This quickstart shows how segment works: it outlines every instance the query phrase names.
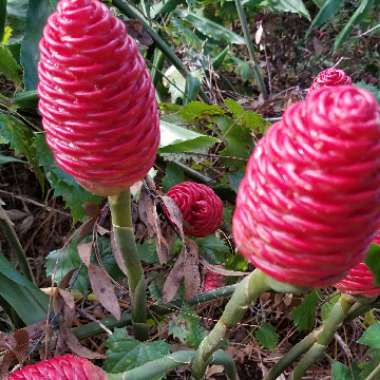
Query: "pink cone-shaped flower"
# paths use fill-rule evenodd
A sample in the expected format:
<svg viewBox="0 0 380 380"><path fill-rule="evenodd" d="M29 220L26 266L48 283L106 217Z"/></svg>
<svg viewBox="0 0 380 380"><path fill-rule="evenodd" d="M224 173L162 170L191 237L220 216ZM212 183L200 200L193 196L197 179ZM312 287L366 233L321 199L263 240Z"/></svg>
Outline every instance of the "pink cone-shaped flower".
<svg viewBox="0 0 380 380"><path fill-rule="evenodd" d="M211 271L206 269L205 276L204 274L203 292L207 292L212 291L223 286L224 284L224 277L222 274Z"/></svg>
<svg viewBox="0 0 380 380"><path fill-rule="evenodd" d="M380 295L380 286L376 286L373 274L365 263L361 262L356 266L352 269L349 272L345 278L334 286L343 293L354 295L360 295L368 297L376 297Z"/></svg>
<svg viewBox="0 0 380 380"><path fill-rule="evenodd" d="M376 286L374 277L372 273L366 264L363 262L350 270L346 277L334 286L338 289L343 293L354 295L360 295L370 297L375 297L380 296L380 286ZM380 230L376 236L373 242L378 245L380 245Z"/></svg>
<svg viewBox="0 0 380 380"><path fill-rule="evenodd" d="M300 286L317 287L333 285L345 276L346 272L361 261L377 231L380 214L380 109L375 99L368 91L351 86L323 87L310 94L304 103L297 103L288 108L281 121L272 126L257 146L249 161L245 176L240 186L233 221L233 235L238 249L251 263L276 280Z"/></svg>
<svg viewBox="0 0 380 380"><path fill-rule="evenodd" d="M71 175L82 185L94 193L108 195L120 192L145 176L154 163L159 142L159 119L154 89L149 73L134 41L127 33L124 23L112 15L108 8L98 0L61 0L56 11L49 18L40 42L39 83L38 90L40 98L39 109L41 114L47 142L52 150L58 166Z"/></svg>
<svg viewBox="0 0 380 380"><path fill-rule="evenodd" d="M176 204L181 211L184 222L184 232L188 235L199 237L203 237L213 233L220 227L223 216L223 205L221 200L211 188L205 185L189 181L185 181L172 187L167 194Z"/></svg>
<svg viewBox="0 0 380 380"><path fill-rule="evenodd" d="M349 76L342 70L334 68L329 68L324 70L317 75L313 81L313 82L309 89L309 94L313 91L322 87L332 87L342 85L351 85L352 83L351 77Z"/></svg>
<svg viewBox="0 0 380 380"><path fill-rule="evenodd" d="M85 380L106 380L106 376L104 372L86 359L68 354L61 356L55 357L32 365L28 365L10 375L6 380Z"/></svg>

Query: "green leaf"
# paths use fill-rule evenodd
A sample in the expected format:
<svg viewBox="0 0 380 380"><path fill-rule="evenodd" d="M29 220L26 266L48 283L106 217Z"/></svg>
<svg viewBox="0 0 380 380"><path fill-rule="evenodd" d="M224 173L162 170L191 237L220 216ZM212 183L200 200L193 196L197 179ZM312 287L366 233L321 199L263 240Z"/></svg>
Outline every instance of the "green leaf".
<svg viewBox="0 0 380 380"><path fill-rule="evenodd" d="M158 262L158 258L156 249L156 245L154 241L150 240L146 240L143 244L137 244L137 249L138 255L140 259L141 260L148 264L154 264Z"/></svg>
<svg viewBox="0 0 380 380"><path fill-rule="evenodd" d="M306 296L301 304L295 308L292 312L292 317L295 325L299 331L307 331L311 330L314 326L316 309L319 301L319 295L317 291L313 291Z"/></svg>
<svg viewBox="0 0 380 380"><path fill-rule="evenodd" d="M24 82L26 90L32 90L36 88L38 83L37 70L37 66L39 58L39 52L38 45L41 38L44 26L48 17L55 9L57 1L55 0L30 0L28 9L26 26L25 31L25 35L21 45L21 61L24 71Z"/></svg>
<svg viewBox="0 0 380 380"><path fill-rule="evenodd" d="M190 103L188 102L195 100L198 95L201 87L201 83L199 79L193 75L189 74L186 78L185 95L185 103Z"/></svg>
<svg viewBox="0 0 380 380"><path fill-rule="evenodd" d="M0 117L0 137L4 139L9 144L16 154L25 156L37 177L42 188L44 187L44 176L40 168L38 163L36 146L34 144L34 134L31 129L17 119L9 115L2 114Z"/></svg>
<svg viewBox="0 0 380 380"><path fill-rule="evenodd" d="M162 184L164 188L165 192L166 192L173 186L185 180L185 175L183 169L174 163L173 162L169 162L166 166L164 178L163 176L162 180Z"/></svg>
<svg viewBox="0 0 380 380"><path fill-rule="evenodd" d="M23 37L25 28L26 20L27 13L29 0L7 0L7 24L11 27L12 31L12 35L8 43L19 43Z"/></svg>
<svg viewBox="0 0 380 380"><path fill-rule="evenodd" d="M106 345L108 349L107 352L107 358L103 367L106 372L113 373L118 373L138 367L150 361L162 358L170 353L170 346L165 341L141 342L127 335L126 329L115 329L113 335L107 340Z"/></svg>
<svg viewBox="0 0 380 380"><path fill-rule="evenodd" d="M318 28L322 25L326 23L334 17L344 3L344 0L326 0L316 16L313 20L306 34L306 38L307 38L312 30Z"/></svg>
<svg viewBox="0 0 380 380"><path fill-rule="evenodd" d="M203 238L198 238L197 241L200 253L206 260L212 264L220 264L225 262L227 256L231 253L231 249L226 243L226 242L220 239L214 235L210 235Z"/></svg>
<svg viewBox="0 0 380 380"><path fill-rule="evenodd" d="M219 106L205 103L198 101L194 101L178 109L178 113L186 122L191 123L195 121L199 118L204 119L213 116L222 115L226 114L223 108Z"/></svg>
<svg viewBox="0 0 380 380"><path fill-rule="evenodd" d="M0 73L4 74L7 78L13 81L18 86L21 82L21 70L8 47L4 46L0 46Z"/></svg>
<svg viewBox="0 0 380 380"><path fill-rule="evenodd" d="M92 236L88 236L79 242L76 238L60 249L51 251L45 259L46 271L46 275L54 280L55 283L59 283L69 271L80 269L73 287L83 293L87 293L88 287L88 275L87 268L83 266L77 250L78 244L92 241ZM101 236L96 239L98 253L100 254L101 262L107 272L114 280L119 280L125 277L120 270L115 260L109 239ZM96 262L96 258L93 252L91 261Z"/></svg>
<svg viewBox="0 0 380 380"><path fill-rule="evenodd" d="M30 281L19 273L14 268L4 256L0 255L0 297L8 304L10 308L14 310L21 320L27 325L46 319L48 311L48 296L44 293Z"/></svg>
<svg viewBox="0 0 380 380"><path fill-rule="evenodd" d="M334 361L332 365L332 380L353 380L351 371L348 367L341 363L336 361Z"/></svg>
<svg viewBox="0 0 380 380"><path fill-rule="evenodd" d="M230 269L232 270L244 272L248 270L248 263L245 259L244 257L239 254L235 254L233 255L229 255L226 262L226 269Z"/></svg>
<svg viewBox="0 0 380 380"><path fill-rule="evenodd" d="M0 154L0 165L12 162L21 163L25 163L25 162L14 157L8 156L7 156Z"/></svg>
<svg viewBox="0 0 380 380"><path fill-rule="evenodd" d="M2 40L4 35L5 26L6 18L7 4L7 0L0 0L0 40Z"/></svg>
<svg viewBox="0 0 380 380"><path fill-rule="evenodd" d="M260 4L269 7L271 10L283 12L287 12L296 13L307 18L308 20L312 20L311 19L309 12L305 6L304 2L301 0L267 0L263 2Z"/></svg>
<svg viewBox="0 0 380 380"><path fill-rule="evenodd" d="M372 6L374 2L373 0L361 0L360 4L348 22L343 29L339 34L336 39L334 45L334 51L336 51L345 41L351 33L355 25L357 25L365 16L369 10Z"/></svg>
<svg viewBox="0 0 380 380"><path fill-rule="evenodd" d="M161 132L160 153L170 153L193 152L205 152L219 140L214 137L201 134L169 122L161 120Z"/></svg>
<svg viewBox="0 0 380 380"><path fill-rule="evenodd" d="M361 337L357 342L360 344L365 345L373 349L380 349L380 323L376 323L368 327Z"/></svg>
<svg viewBox="0 0 380 380"><path fill-rule="evenodd" d="M271 324L267 323L264 323L255 333L255 337L258 343L262 346L267 349L274 349L277 345L279 341L279 335L276 330Z"/></svg>
<svg viewBox="0 0 380 380"><path fill-rule="evenodd" d="M380 287L380 246L373 243L370 247L369 251L365 260L366 265L367 265L372 272L374 276L375 280L375 284Z"/></svg>
<svg viewBox="0 0 380 380"><path fill-rule="evenodd" d="M55 283L59 284L66 274L74 269L79 269L81 265L81 260L78 254L77 250L78 240L72 240L71 242L62 248L50 252L45 260L46 268L46 275L52 279ZM73 288L78 290L83 293L87 293L88 287L87 269L83 265L80 271L74 284Z"/></svg>
<svg viewBox="0 0 380 380"><path fill-rule="evenodd" d="M196 14L192 12L183 12L178 12L179 17L186 19L196 29L201 33L217 41L228 43L241 45L245 45L245 41L244 38L235 33L221 25L210 20L206 18Z"/></svg>
<svg viewBox="0 0 380 380"><path fill-rule="evenodd" d="M75 181L73 177L66 173L56 166L50 150L45 141L44 135L42 133L35 136L35 145L37 149L37 154L39 163L43 168L47 178L54 191L54 195L57 197L61 196L65 202L66 206L70 208L74 221L82 220L86 215L85 212L84 205L89 202L99 204L101 200L101 198L90 193L84 189Z"/></svg>
<svg viewBox="0 0 380 380"><path fill-rule="evenodd" d="M188 306L186 304L182 309L180 314L173 320L169 321L169 334L178 339L183 343L186 344L192 348L197 348L205 336L207 331L201 325L199 316Z"/></svg>

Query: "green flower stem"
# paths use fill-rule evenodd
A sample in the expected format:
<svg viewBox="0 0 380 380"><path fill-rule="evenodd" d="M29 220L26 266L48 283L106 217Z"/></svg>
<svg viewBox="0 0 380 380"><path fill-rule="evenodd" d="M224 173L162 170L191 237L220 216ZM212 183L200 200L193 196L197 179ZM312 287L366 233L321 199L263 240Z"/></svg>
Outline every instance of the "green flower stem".
<svg viewBox="0 0 380 380"><path fill-rule="evenodd" d="M318 336L317 340L306 353L293 371L289 379L292 380L301 380L308 368L320 359L323 354L332 340L335 333L349 315L350 310L353 306L355 302L354 298L346 294L342 294L339 299L333 307L328 317L324 322L322 326L322 330Z"/></svg>
<svg viewBox="0 0 380 380"><path fill-rule="evenodd" d="M123 259L125 268L120 268L127 272L132 308L132 316L133 326L136 338L142 340L148 339L148 327L146 323L147 318L146 299L146 287L143 267L138 257L131 212L131 195L129 190L114 196L109 196L109 202L112 218L112 223L116 249L119 250L120 255Z"/></svg>
<svg viewBox="0 0 380 380"><path fill-rule="evenodd" d="M164 375L178 367L191 364L193 358L195 353L194 351L178 351L162 358L148 362L141 366L125 372L117 374L107 374L107 380L140 380L155 379ZM220 349L219 351L215 352L212 359L212 364L220 365L224 366L226 372L230 380L236 380L237 376L236 368L234 363L230 356Z"/></svg>
<svg viewBox="0 0 380 380"><path fill-rule="evenodd" d="M376 380L380 378L380 362L373 371L367 376L365 380Z"/></svg>
<svg viewBox="0 0 380 380"><path fill-rule="evenodd" d="M236 288L221 317L213 329L205 339L201 343L196 353L193 361L192 372L193 379L199 380L203 378L213 352L216 351L222 342L226 334L228 329L237 324L243 317L249 306L264 292L270 290L270 286L266 282L267 277L262 272L257 269L241 281Z"/></svg>
<svg viewBox="0 0 380 380"><path fill-rule="evenodd" d="M235 3L243 31L247 46L251 62L253 63L252 69L255 80L258 86L259 90L264 98L267 99L268 95L264 80L259 67L255 58L255 50L252 41L251 35L248 26L247 18L241 0L235 0Z"/></svg>
<svg viewBox="0 0 380 380"><path fill-rule="evenodd" d="M314 330L295 345L274 365L268 373L262 380L276 380L287 367L296 360L303 354L310 349L317 340L320 333L322 329L320 328Z"/></svg>
<svg viewBox="0 0 380 380"><path fill-rule="evenodd" d="M321 332L323 327L321 326L311 332L299 342L296 344L281 358L279 362L274 365L263 380L273 380L277 379L284 370L288 367L303 354L310 349L313 344L317 342L318 337ZM375 299L364 298L358 301L351 307L346 320L352 320L359 316L364 314L372 308L375 301Z"/></svg>

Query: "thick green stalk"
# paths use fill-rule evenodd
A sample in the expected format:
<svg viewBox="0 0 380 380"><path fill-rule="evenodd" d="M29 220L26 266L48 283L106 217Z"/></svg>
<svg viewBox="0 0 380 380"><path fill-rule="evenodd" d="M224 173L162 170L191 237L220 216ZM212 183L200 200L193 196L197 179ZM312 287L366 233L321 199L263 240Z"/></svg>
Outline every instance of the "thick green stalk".
<svg viewBox="0 0 380 380"><path fill-rule="evenodd" d="M314 330L295 345L275 364L263 379L264 380L276 380L282 373L286 368L296 360L303 354L310 349L311 346L317 341L318 335L321 331L321 328Z"/></svg>
<svg viewBox="0 0 380 380"><path fill-rule="evenodd" d="M192 305L197 305L217 299L229 297L235 289L237 285L231 285L222 287L206 293L202 293L187 301L187 304ZM99 322L91 322L72 329L73 333L80 339L86 338L100 334L104 332L104 330ZM149 308L149 314L156 315L158 314L162 316L172 312L181 306L181 302L174 302L169 304L163 304L151 305ZM100 321L102 325L110 329L117 327L123 327L131 324L131 316L127 313L123 313L121 320L119 321L112 317L108 317Z"/></svg>
<svg viewBox="0 0 380 380"><path fill-rule="evenodd" d="M367 376L365 380L376 380L380 378L380 362L373 371Z"/></svg>
<svg viewBox="0 0 380 380"><path fill-rule="evenodd" d="M178 367L190 364L194 356L195 352L193 351L178 351L162 358L148 362L141 366L125 372L117 374L107 374L107 380L140 380L155 379L164 375ZM215 352L212 359L212 364L220 365L224 366L225 370L230 380L236 380L237 376L235 364L234 363L230 356L220 349L219 351Z"/></svg>
<svg viewBox="0 0 380 380"><path fill-rule="evenodd" d="M342 294L337 302L333 307L328 317L324 322L322 326L322 330L318 336L318 339L306 353L293 371L289 379L292 380L301 380L308 368L320 359L330 343L333 339L335 333L349 315L350 310L353 306L355 302L354 298L346 294Z"/></svg>
<svg viewBox="0 0 380 380"><path fill-rule="evenodd" d="M192 372L193 379L199 380L203 378L213 352L216 351L222 342L229 328L230 328L237 324L243 317L248 308L261 294L271 289L266 282L266 276L260 271L257 269L241 281L236 288L221 317L213 329L205 339L201 343L197 351L193 361Z"/></svg>
<svg viewBox="0 0 380 380"><path fill-rule="evenodd" d="M263 380L274 380L278 378L284 370L288 367L303 354L310 349L313 344L317 342L318 337L322 330L322 326L321 326L311 332L299 342L296 344L281 358L279 362L274 365ZM364 314L372 308L375 301L375 299L361 299L360 302L357 302L351 307L346 320L350 320L354 319L359 316Z"/></svg>
<svg viewBox="0 0 380 380"><path fill-rule="evenodd" d="M129 190L114 196L109 196L109 203L111 211L113 230L116 248L123 260L124 268L120 268L127 271L132 307L132 318L135 335L139 340L146 340L148 337L148 327L146 323L147 318L146 301L146 288L143 267L138 257L131 212L131 195Z"/></svg>
<svg viewBox="0 0 380 380"><path fill-rule="evenodd" d="M10 248L14 253L16 259L21 271L30 281L34 282L34 278L33 273L31 269L27 260L26 254L19 240L15 230L14 230L12 221L10 220L5 211L2 207L0 202L0 229L8 243Z"/></svg>
<svg viewBox="0 0 380 380"><path fill-rule="evenodd" d="M264 80L259 67L256 60L255 55L255 50L253 45L252 40L248 26L247 18L241 0L235 0L235 3L246 42L252 66L253 73L260 92L265 99L267 99L268 95Z"/></svg>

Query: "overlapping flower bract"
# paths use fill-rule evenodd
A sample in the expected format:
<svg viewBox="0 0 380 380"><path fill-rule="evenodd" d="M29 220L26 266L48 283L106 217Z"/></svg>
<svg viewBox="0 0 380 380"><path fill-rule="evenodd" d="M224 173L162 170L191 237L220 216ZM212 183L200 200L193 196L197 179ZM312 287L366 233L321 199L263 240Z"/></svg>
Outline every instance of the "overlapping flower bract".
<svg viewBox="0 0 380 380"><path fill-rule="evenodd" d="M199 237L203 237L213 233L219 228L223 217L223 205L221 200L213 190L206 185L189 181L185 181L172 187L167 194L176 204L181 211L184 222L184 232L188 235Z"/></svg>
<svg viewBox="0 0 380 380"><path fill-rule="evenodd" d="M380 109L374 97L365 90L351 86L323 87L311 93L304 103L296 103L285 112L281 121L272 126L257 146L249 161L245 176L240 186L233 221L233 234L238 250L254 265L276 280L300 286L317 287L332 285L342 279L349 270L361 261L377 231L380 213Z"/></svg>
<svg viewBox="0 0 380 380"><path fill-rule="evenodd" d="M48 145L52 150L57 164L65 171L74 176L79 183L94 193L104 195L117 194L145 176L154 163L159 142L159 119L154 89L149 73L134 41L127 33L124 23L112 15L107 7L98 0L61 0L56 11L49 18L40 42L39 83L38 90L40 99L39 106Z"/></svg>
<svg viewBox="0 0 380 380"><path fill-rule="evenodd" d="M32 365L28 365L21 369L11 374L7 379L8 380L73 380L106 380L106 376L104 372L86 359L71 355L71 354L55 357L51 359L45 360Z"/></svg>
<svg viewBox="0 0 380 380"><path fill-rule="evenodd" d="M334 68L329 68L324 70L317 75L314 79L309 89L309 94L313 91L322 87L332 87L342 85L351 85L352 83L351 77L349 76L342 70Z"/></svg>

